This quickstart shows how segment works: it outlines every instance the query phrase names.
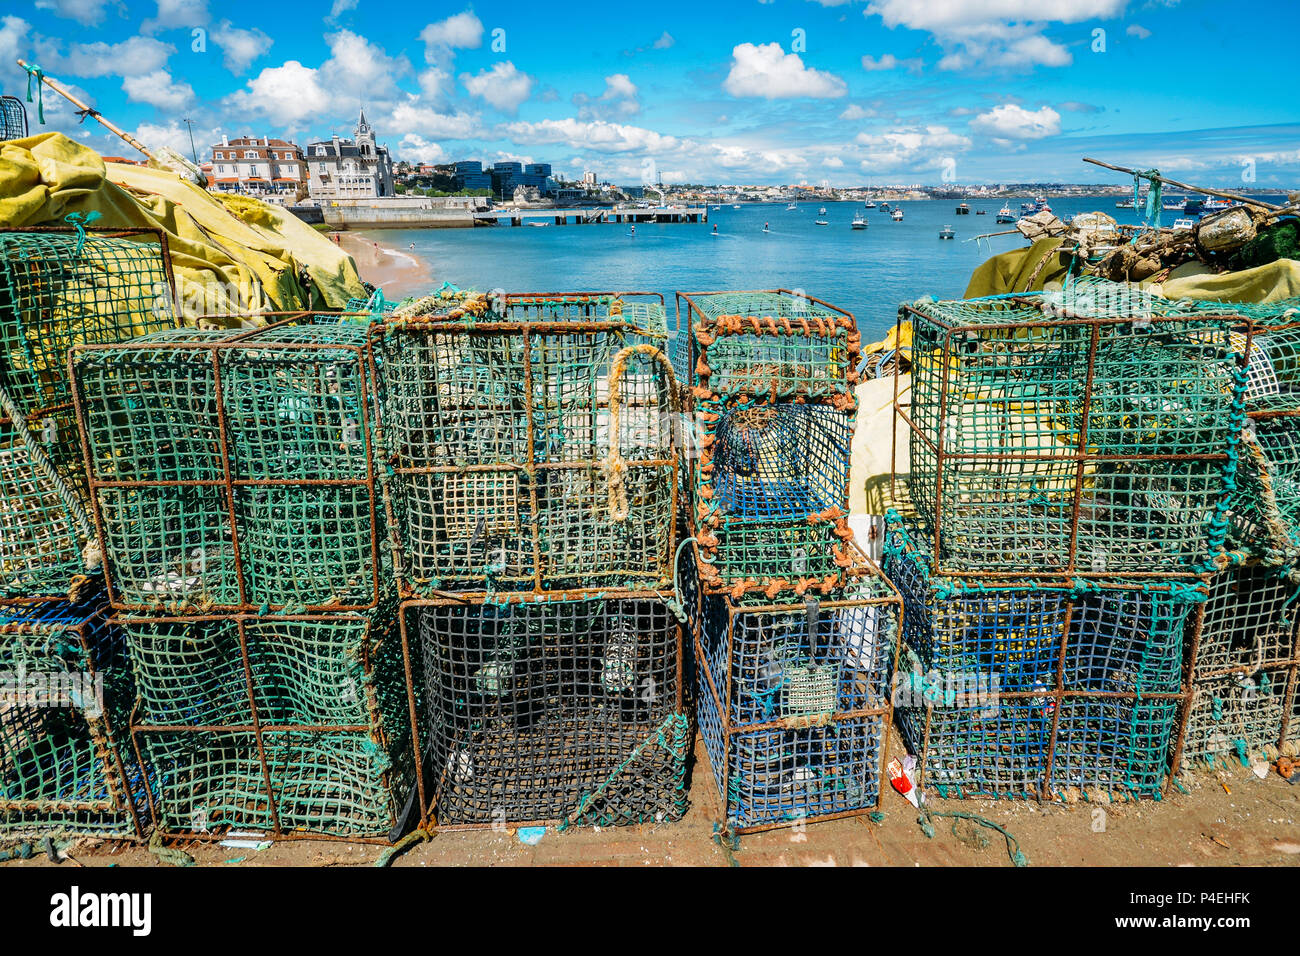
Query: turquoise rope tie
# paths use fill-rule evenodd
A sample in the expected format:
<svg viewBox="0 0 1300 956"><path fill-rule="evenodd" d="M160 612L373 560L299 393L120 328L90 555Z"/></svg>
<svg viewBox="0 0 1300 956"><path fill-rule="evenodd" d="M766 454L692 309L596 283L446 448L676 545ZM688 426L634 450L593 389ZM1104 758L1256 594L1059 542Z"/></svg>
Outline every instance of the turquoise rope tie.
<svg viewBox="0 0 1300 956"><path fill-rule="evenodd" d="M77 243L74 255L78 257L81 255L86 238L86 226L100 218L102 214L97 210L92 210L86 213L71 213L65 217L65 221L69 223L77 230Z"/></svg>
<svg viewBox="0 0 1300 956"><path fill-rule="evenodd" d="M36 79L36 99L39 122L45 126L45 119L43 109L43 81L45 75L39 66L34 63L25 67L27 74L27 86L26 101L29 103L33 102L32 89L32 80Z"/></svg>

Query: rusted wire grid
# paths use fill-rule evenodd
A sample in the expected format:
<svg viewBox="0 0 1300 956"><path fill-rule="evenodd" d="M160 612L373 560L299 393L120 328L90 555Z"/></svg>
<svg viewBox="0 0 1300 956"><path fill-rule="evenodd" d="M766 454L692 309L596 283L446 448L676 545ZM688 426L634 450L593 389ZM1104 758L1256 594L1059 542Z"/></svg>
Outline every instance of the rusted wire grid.
<svg viewBox="0 0 1300 956"><path fill-rule="evenodd" d="M1294 569L1277 568L1249 559L1211 578L1197 658L1192 673L1187 739L1182 758L1183 768L1218 767L1226 763L1240 765L1261 758L1271 761L1281 756L1295 757L1300 739L1300 721L1296 721L1296 686L1300 660L1298 637L1300 585Z"/></svg>
<svg viewBox="0 0 1300 956"><path fill-rule="evenodd" d="M663 340L667 337L666 314L663 294L650 292L531 292L505 293L504 310L500 318L509 321L620 321L637 329L649 340Z"/></svg>
<svg viewBox="0 0 1300 956"><path fill-rule="evenodd" d="M915 337L910 406L906 409L896 394L894 410L911 437L910 494L944 575L1015 579L1029 566L1037 576L1159 578L1174 574L1194 578L1222 547L1238 453L1251 328L1235 315L1142 312L1123 318L1113 303L1020 295L901 308L900 320L911 320ZM1165 352L1171 367L1154 376L1135 365Z"/></svg>
<svg viewBox="0 0 1300 956"><path fill-rule="evenodd" d="M424 829L467 830L498 826L573 826L668 822L679 818L686 810L686 774L693 724L685 705L681 628L663 599L640 590L610 589L597 598L588 593L540 597L524 592L502 593L499 603L449 599L417 599L403 602L400 618L403 648L409 662L424 661L426 713L416 775Z"/></svg>
<svg viewBox="0 0 1300 956"><path fill-rule="evenodd" d="M1180 765L1190 701L1190 669L1196 658L1205 608L1206 580L1151 582L1078 579L1072 584L1032 579L972 581L934 575L930 558L906 533L896 513L889 514L884 571L899 588L904 600L903 666L895 683L896 706L904 741L920 762L919 787L931 786L943 797L1004 797L1075 802L1160 797L1173 783L1172 769Z"/></svg>
<svg viewBox="0 0 1300 956"><path fill-rule="evenodd" d="M105 229L64 226L0 229L0 426L4 431L4 509L10 515L0 528L1 587L9 595L52 598L65 596L76 577L96 572L97 557L84 551L93 534L86 512L90 507L66 370L66 350L80 342L117 342L151 330L175 326L174 282L165 232L153 228Z"/></svg>
<svg viewBox="0 0 1300 956"><path fill-rule="evenodd" d="M698 548L688 552L681 584L695 658L697 713L712 772L724 805L724 829L737 835L868 813L880 806L893 704L888 681L898 662L901 599L877 566L855 547L849 585L832 601L772 602L756 594L736 601L728 595L708 595L699 590L697 566L703 560Z"/></svg>
<svg viewBox="0 0 1300 956"><path fill-rule="evenodd" d="M75 603L65 600L29 600L0 604L0 670L7 673L10 692L22 695L0 707L0 835L90 837L136 840L144 838L147 778L126 743L127 713L135 693L122 634L108 620L109 609L101 589Z"/></svg>
<svg viewBox="0 0 1300 956"><path fill-rule="evenodd" d="M137 758L152 769L156 783L148 805L155 829L168 841L217 841L232 830L251 830L269 839L318 839L386 843L414 784L417 699L394 622L395 602L385 602L379 608L357 613L270 617L247 614L186 616L116 614L116 620L128 637L140 695L131 716L131 736Z"/></svg>
<svg viewBox="0 0 1300 956"><path fill-rule="evenodd" d="M346 321L295 313L276 317L272 325L236 330L184 329L159 333L122 345L79 346L68 356L96 529L103 551L110 599L116 609L135 612L204 613L346 611L373 608L380 602L378 496L373 466L373 410L366 364L366 328Z"/></svg>
<svg viewBox="0 0 1300 956"><path fill-rule="evenodd" d="M371 328L369 356L379 405L379 443L385 506L400 591L404 598L459 594L488 599L512 589L555 594L630 586L652 590L670 587L679 463L674 453L678 397L669 364L656 346L624 343L639 330L620 321L500 322L490 318L397 318Z"/></svg>

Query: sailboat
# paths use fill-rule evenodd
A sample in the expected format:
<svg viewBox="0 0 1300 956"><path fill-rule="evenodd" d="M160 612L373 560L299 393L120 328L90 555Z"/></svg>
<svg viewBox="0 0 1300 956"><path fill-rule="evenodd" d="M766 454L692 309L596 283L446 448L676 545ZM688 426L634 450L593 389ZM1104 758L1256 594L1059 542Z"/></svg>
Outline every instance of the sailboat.
<svg viewBox="0 0 1300 956"><path fill-rule="evenodd" d="M867 199L864 203L864 208L869 209L875 209L877 204L871 199Z"/></svg>
<svg viewBox="0 0 1300 956"><path fill-rule="evenodd" d="M797 210L797 205L795 202L791 202L786 206L787 211L793 211Z"/></svg>

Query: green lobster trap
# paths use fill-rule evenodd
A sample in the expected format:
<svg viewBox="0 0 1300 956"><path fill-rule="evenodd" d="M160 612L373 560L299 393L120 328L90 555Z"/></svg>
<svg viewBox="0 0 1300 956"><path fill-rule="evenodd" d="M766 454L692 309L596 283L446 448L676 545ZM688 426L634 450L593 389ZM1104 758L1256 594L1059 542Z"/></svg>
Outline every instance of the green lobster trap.
<svg viewBox="0 0 1300 956"><path fill-rule="evenodd" d="M28 597L63 597L73 577L95 571L98 556L86 547L94 538L67 372L67 351L76 344L117 342L158 329L175 326L173 283L165 233L149 229L89 230L78 224L64 228L0 229L0 456L5 462L0 477L4 492L0 506L0 593Z"/></svg>
<svg viewBox="0 0 1300 956"><path fill-rule="evenodd" d="M218 839L230 831L253 831L275 840L307 837L384 841L395 827L414 784L414 704L391 601L365 612L333 615L117 616L127 637L139 695L130 728L135 746L156 777L150 812L155 826L167 838Z"/></svg>
<svg viewBox="0 0 1300 956"><path fill-rule="evenodd" d="M895 402L896 428L901 421L910 436L910 491L919 521L943 574L1015 578L1033 568L1036 575L1149 578L1196 574L1222 546L1242 426L1247 344L1239 316L1182 312L1172 303L1114 283L1082 283L1059 292L948 302L923 301L901 307L900 321L912 321L913 357L910 410Z"/></svg>
<svg viewBox="0 0 1300 956"><path fill-rule="evenodd" d="M465 298L449 310L441 303L418 300L410 315L402 308L370 331L378 405L383 486L400 590L403 597L435 597L448 591L484 596L507 590L541 593L610 588L662 588L671 584L678 464L673 450L679 402L671 365L642 329L619 318L502 321L482 296Z"/></svg>
<svg viewBox="0 0 1300 956"><path fill-rule="evenodd" d="M660 598L631 591L610 591L603 597L535 600L525 592L498 603L422 600L405 603L403 627L415 632L424 664L423 698L428 701L422 775L427 818L445 829L531 825L618 825L678 820L686 810L686 770L693 734L683 695L681 629L671 609Z"/></svg>
<svg viewBox="0 0 1300 956"><path fill-rule="evenodd" d="M370 608L379 601L379 495L372 467L372 409L366 365L366 326L300 316L265 327L239 330L181 329L158 332L121 345L79 346L73 352L78 424L83 432L95 523L101 541L111 601L118 610L179 613L343 611Z"/></svg>
<svg viewBox="0 0 1300 956"><path fill-rule="evenodd" d="M0 838L44 836L137 839L144 835L146 779L127 742L127 717L135 695L123 635L110 622L102 588L74 603L67 600L25 601L0 605Z"/></svg>
<svg viewBox="0 0 1300 956"><path fill-rule="evenodd" d="M899 596L874 563L854 547L849 583L833 601L809 597L801 602L775 602L756 594L737 600L726 594L707 595L697 587L700 552L690 551L682 586L695 657L697 714L713 775L724 803L726 830L740 834L871 812L880 803L886 758L886 739L892 715L888 676L896 666L901 609Z"/></svg>
<svg viewBox="0 0 1300 956"><path fill-rule="evenodd" d="M1205 587L1199 581L1139 582L1076 579L1073 583L994 579L976 581L939 576L931 556L909 536L896 512L887 515L884 569L903 597L903 653L894 687L895 706L904 742L920 763L919 788L930 787L943 797L1017 797L1071 801L1158 797L1167 786L1184 742L1182 710L1189 693L1184 677L1184 639L1195 641L1204 609Z"/></svg>
<svg viewBox="0 0 1300 956"><path fill-rule="evenodd" d="M1300 661L1300 645L1297 640L1299 586L1294 572L1252 561L1229 569L1212 577L1192 675L1192 693L1182 763L1183 767L1218 766L1224 763L1244 764L1261 757L1272 761L1283 753L1295 757L1300 739L1300 723L1296 718L1296 679Z"/></svg>

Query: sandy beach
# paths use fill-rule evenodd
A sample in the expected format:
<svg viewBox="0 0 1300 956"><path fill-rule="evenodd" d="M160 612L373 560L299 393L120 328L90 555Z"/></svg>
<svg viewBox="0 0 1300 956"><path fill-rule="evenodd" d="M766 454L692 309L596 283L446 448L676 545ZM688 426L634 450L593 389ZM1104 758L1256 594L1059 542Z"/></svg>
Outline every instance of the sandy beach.
<svg viewBox="0 0 1300 956"><path fill-rule="evenodd" d="M336 231L328 234L343 250L352 255L364 280L383 290L385 297L391 301L429 291L434 285L432 268L429 263L410 252L377 242L362 232Z"/></svg>

